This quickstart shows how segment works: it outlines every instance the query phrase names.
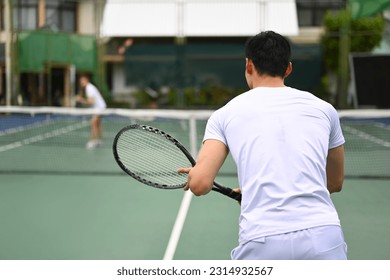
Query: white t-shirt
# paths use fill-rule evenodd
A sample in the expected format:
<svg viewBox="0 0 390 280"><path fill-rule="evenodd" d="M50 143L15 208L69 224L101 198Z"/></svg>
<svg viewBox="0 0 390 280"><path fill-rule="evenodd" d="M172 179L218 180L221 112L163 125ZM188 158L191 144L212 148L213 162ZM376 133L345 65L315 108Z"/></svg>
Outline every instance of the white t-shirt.
<svg viewBox="0 0 390 280"><path fill-rule="evenodd" d="M94 102L92 106L91 107L99 109L103 109L106 108L106 104L100 93L96 87L93 84L89 83L88 83L85 89L86 94L87 98L90 98L94 99Z"/></svg>
<svg viewBox="0 0 390 280"><path fill-rule="evenodd" d="M242 191L242 196L240 222L240 243L271 235L285 233L317 226L330 225L340 225L339 218L326 186L326 160L329 149L340 146L345 142L342 133L337 112L330 104L316 97L310 93L287 87L281 88L255 88L236 97L223 107L212 114L207 124L204 140L211 139L216 139L223 142L228 147L237 166L239 185Z"/></svg>

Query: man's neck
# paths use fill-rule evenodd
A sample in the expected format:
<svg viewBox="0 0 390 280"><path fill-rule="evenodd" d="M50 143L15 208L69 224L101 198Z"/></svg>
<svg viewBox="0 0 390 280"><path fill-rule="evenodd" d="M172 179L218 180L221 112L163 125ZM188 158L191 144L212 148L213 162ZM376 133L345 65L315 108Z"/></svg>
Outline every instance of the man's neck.
<svg viewBox="0 0 390 280"><path fill-rule="evenodd" d="M266 75L255 77L257 78L253 80L252 88L263 87L285 87L284 81L285 80L280 77L274 77Z"/></svg>

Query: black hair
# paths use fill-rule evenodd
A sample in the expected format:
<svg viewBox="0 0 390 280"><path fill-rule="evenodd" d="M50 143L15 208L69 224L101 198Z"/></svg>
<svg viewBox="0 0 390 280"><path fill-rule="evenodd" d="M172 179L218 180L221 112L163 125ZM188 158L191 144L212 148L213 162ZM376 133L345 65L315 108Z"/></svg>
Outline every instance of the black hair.
<svg viewBox="0 0 390 280"><path fill-rule="evenodd" d="M272 31L264 31L248 39L245 46L245 52L246 58L250 59L253 63L256 69L259 74L266 74L275 77L279 76L283 78L285 74L287 68L290 62L291 52L291 47L289 41L283 36L279 34Z"/></svg>

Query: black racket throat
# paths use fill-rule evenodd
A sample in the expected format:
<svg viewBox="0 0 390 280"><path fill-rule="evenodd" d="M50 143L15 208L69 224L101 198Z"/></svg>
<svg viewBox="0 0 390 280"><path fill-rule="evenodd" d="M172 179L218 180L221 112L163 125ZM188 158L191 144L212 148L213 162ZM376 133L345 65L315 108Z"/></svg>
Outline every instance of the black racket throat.
<svg viewBox="0 0 390 280"><path fill-rule="evenodd" d="M146 125L134 124L125 127L118 132L114 139L113 146L113 154L116 161L122 170L135 179L142 183L156 188L167 189L176 189L183 188L187 183L187 174L177 172L177 168L188 167L193 167L196 163L193 157L181 143L175 138L169 134L159 129ZM213 190L241 202L241 194L236 192L231 189L214 182Z"/></svg>

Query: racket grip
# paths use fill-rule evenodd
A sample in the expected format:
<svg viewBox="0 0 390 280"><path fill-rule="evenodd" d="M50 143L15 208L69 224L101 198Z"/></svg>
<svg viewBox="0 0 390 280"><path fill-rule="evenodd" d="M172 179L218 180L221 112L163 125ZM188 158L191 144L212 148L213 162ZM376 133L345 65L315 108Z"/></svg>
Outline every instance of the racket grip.
<svg viewBox="0 0 390 280"><path fill-rule="evenodd" d="M238 201L239 202L241 202L242 197L241 193L235 192L234 190L230 190L232 191L228 194L229 197Z"/></svg>
<svg viewBox="0 0 390 280"><path fill-rule="evenodd" d="M241 202L241 201L242 196L241 193L235 192L233 189L222 186L215 182L214 181L214 185L213 190L221 193L239 202Z"/></svg>

